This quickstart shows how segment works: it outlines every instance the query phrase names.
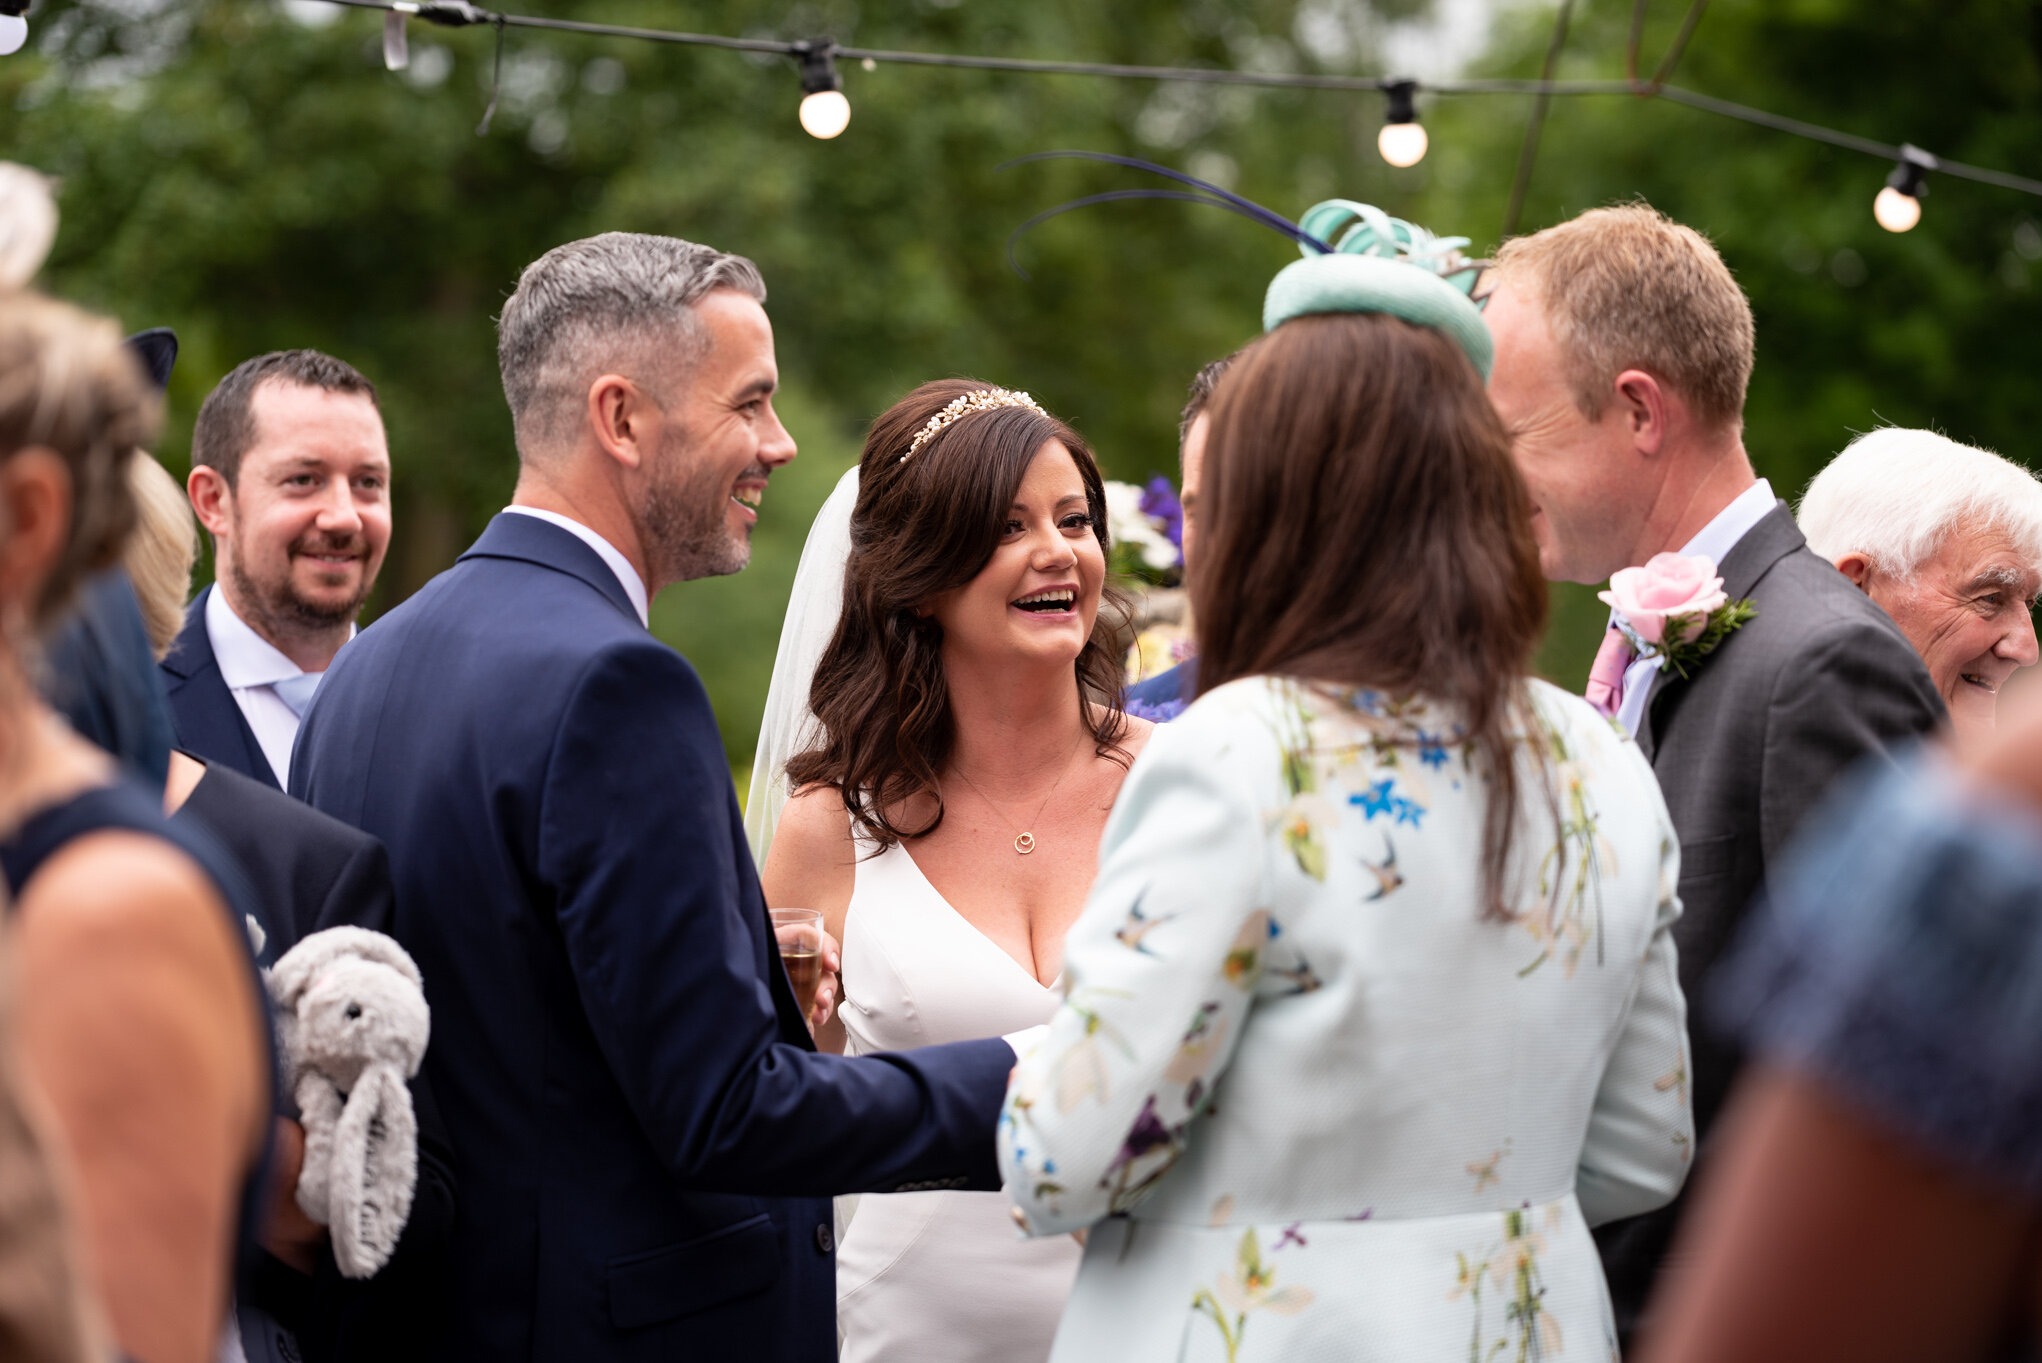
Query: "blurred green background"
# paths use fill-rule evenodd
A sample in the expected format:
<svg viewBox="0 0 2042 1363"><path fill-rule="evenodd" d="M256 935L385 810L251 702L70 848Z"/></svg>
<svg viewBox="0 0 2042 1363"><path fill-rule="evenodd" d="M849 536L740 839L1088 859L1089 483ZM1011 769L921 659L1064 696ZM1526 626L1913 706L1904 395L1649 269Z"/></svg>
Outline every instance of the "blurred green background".
<svg viewBox="0 0 2042 1363"><path fill-rule="evenodd" d="M39 0L30 49L0 62L1 155L61 176L62 231L43 284L139 326L172 325L183 340L161 457L182 474L197 404L228 367L261 350L312 345L351 360L380 386L396 464L396 538L373 609L386 609L448 563L509 496L515 459L494 364L492 319L523 265L558 242L610 228L673 233L752 255L769 281L789 425L803 456L773 480L747 573L669 589L654 607L654 628L691 658L708 683L740 785L749 765L786 594L811 514L856 453L864 423L918 381L962 373L1030 391L1089 435L1113 477L1174 470L1175 415L1191 373L1254 335L1264 283L1294 252L1274 235L1231 216L1163 202L1108 205L1058 218L1019 244L1025 281L1003 259L1007 232L1035 211L1075 195L1138 183L1133 174L1069 161L1000 170L1007 158L1052 147L1127 152L1190 169L1291 215L1328 196L1356 197L1494 249L1532 104L1520 96L1419 97L1432 151L1416 169L1392 170L1375 152L1382 97L883 66L843 70L854 117L834 143L800 132L794 67L784 58L511 30L493 130L473 131L488 95L493 33L412 25L410 70L382 69L379 15L298 0ZM1618 96L1553 101L1519 224L1524 231L1636 195L1713 237L1756 305L1759 343L1746 440L1760 471L1790 498L1852 434L1885 423L1933 426L2026 463L2042 414L2037 367L2042 200L1936 176L1920 227L1902 237L1878 229L1869 209L1889 167L1874 160L1671 105ZM1381 74L1437 23L1430 73L1537 75L1554 27L1551 6L1460 0L899 0L885 5L847 0L530 0L527 13L708 32L1027 57ZM2017 173L2042 174L2042 7L2029 0L1715 0L1673 79L1708 94ZM1577 2L1557 76L1620 77L1633 8L1629 0ZM1589 589L1559 587L1542 670L1578 687L1603 622ZM1687 10L1682 0L1652 0L1642 38L1649 71Z"/></svg>

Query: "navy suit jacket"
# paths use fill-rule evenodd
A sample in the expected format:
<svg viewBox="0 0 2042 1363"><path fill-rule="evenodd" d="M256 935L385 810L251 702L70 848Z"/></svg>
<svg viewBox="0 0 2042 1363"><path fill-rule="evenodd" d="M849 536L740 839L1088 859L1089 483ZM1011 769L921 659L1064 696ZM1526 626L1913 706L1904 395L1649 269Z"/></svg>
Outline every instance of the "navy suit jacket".
<svg viewBox="0 0 2042 1363"><path fill-rule="evenodd" d="M205 607L213 587L209 586L188 606L183 627L161 664L178 746L210 764L218 763L273 788L281 788L276 774L221 675L205 623Z"/></svg>
<svg viewBox="0 0 2042 1363"><path fill-rule="evenodd" d="M392 862L396 931L423 971L435 1031L425 1064L451 1138L460 1188L448 1357L467 1359L828 1361L835 1353L832 1193L942 1187L998 1188L993 1135L1013 1052L997 1039L859 1059L815 1053L777 953L709 700L688 663L645 631L610 569L574 535L533 517L500 515L461 560L343 649L308 710L293 762L293 793L384 841Z"/></svg>

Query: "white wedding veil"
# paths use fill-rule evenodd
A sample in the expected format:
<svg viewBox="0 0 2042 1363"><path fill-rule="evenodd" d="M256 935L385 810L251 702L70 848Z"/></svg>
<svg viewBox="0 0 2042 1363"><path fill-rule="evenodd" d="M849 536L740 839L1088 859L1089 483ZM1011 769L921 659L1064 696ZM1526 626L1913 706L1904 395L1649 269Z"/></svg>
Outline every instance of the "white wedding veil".
<svg viewBox="0 0 2042 1363"><path fill-rule="evenodd" d="M798 565L780 637L746 800L745 829L755 862L762 868L788 793L787 762L820 741L821 729L808 704L814 673L835 631L841 612L845 567L851 545L850 522L859 489L859 469L855 466L846 472L816 515Z"/></svg>

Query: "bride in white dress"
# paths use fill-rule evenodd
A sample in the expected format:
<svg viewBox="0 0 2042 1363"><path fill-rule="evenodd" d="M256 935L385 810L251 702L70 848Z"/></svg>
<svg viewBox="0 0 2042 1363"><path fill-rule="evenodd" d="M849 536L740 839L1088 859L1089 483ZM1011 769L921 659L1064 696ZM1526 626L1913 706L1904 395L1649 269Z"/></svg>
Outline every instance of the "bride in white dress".
<svg viewBox="0 0 2042 1363"><path fill-rule="evenodd" d="M956 379L921 386L874 423L859 467L820 513L796 581L747 817L771 905L820 909L842 945L842 1006L818 1044L861 1054L1014 1032L1048 1021L1059 1005L1063 935L1086 901L1106 814L1151 727L1116 710L1117 661L1099 617L1106 567L1103 491L1094 459L1076 434L1020 394ZM1073 1239L1021 1240L1003 1195L935 1190L861 1197L838 1249L839 1326L846 1363L1043 1363L1078 1265Z"/></svg>

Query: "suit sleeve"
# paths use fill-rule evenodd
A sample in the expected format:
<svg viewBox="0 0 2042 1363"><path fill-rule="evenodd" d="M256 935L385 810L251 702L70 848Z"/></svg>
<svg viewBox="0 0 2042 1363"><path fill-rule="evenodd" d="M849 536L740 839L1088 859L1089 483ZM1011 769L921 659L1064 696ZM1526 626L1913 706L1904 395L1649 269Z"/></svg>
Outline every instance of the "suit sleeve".
<svg viewBox="0 0 2042 1363"><path fill-rule="evenodd" d="M1857 621L1813 638L1802 656L1778 674L1769 702L1760 782L1760 828L1765 864L1778 866L1783 849L1804 817L1817 807L1838 776L1865 756L1876 754L1889 759L1896 743L1930 732L1945 715L1919 658L1903 639Z"/></svg>
<svg viewBox="0 0 2042 1363"><path fill-rule="evenodd" d="M1680 985L1673 927L1682 910L1676 891L1681 853L1670 823L1663 814L1657 915L1622 1031L1597 1092L1577 1171L1577 1195L1589 1226L1647 1213L1670 1202L1684 1184L1695 1143L1685 999Z"/></svg>
<svg viewBox="0 0 2042 1363"><path fill-rule="evenodd" d="M343 865L317 910L313 923L301 925L300 937L335 926L355 926L387 935L391 933L394 911L394 894L387 852L380 842L362 834L362 843Z"/></svg>
<svg viewBox="0 0 2042 1363"><path fill-rule="evenodd" d="M1182 1155L1247 1023L1272 927L1265 890L1265 821L1250 800L1259 769L1277 773L1281 761L1272 750L1257 768L1254 746L1235 733L1228 752L1198 730L1158 729L1122 787L1101 848L1099 875L1081 917L1066 938L1065 973L1070 990L1047 1035L1018 1066L1001 1121L1000 1150L1009 1195L1024 1214L1031 1235L1075 1230L1134 1206Z"/></svg>
<svg viewBox="0 0 2042 1363"><path fill-rule="evenodd" d="M760 1195L803 1196L921 1186L997 1188L992 1135L1013 1054L1004 1041L987 1040L863 1058L824 1055L783 1041L764 970L777 969L718 731L700 680L680 656L649 640L600 652L585 669L562 719L544 783L536 870L555 899L558 928L597 1044L652 1143L685 1188Z"/></svg>

